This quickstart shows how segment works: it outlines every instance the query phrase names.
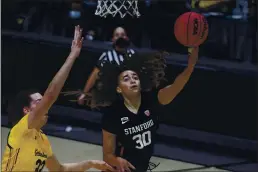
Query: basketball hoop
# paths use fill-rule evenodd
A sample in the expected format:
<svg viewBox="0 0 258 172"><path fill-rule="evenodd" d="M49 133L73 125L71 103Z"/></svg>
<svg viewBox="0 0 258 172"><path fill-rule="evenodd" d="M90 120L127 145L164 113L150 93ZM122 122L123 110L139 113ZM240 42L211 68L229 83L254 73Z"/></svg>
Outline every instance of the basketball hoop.
<svg viewBox="0 0 258 172"><path fill-rule="evenodd" d="M123 18L127 15L133 16L140 17L140 14L138 10L138 0L98 0L98 3L97 8L95 12L95 15L97 15L101 17L106 17L111 14L114 18L118 13L122 19Z"/></svg>

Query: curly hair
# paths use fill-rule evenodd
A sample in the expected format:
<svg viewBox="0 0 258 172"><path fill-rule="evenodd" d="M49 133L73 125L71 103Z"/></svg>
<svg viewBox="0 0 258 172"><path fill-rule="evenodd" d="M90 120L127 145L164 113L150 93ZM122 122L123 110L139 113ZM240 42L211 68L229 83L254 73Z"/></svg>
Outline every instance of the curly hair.
<svg viewBox="0 0 258 172"><path fill-rule="evenodd" d="M161 81L165 80L165 73L166 63L165 58L168 53L162 52L152 52L150 53L137 53L130 57L125 56L123 64L119 66L114 62L104 61L99 73L98 72L98 77L96 81L94 86L89 93L86 93L85 104L86 105L92 108L96 108L110 105L120 97L116 90L118 83L118 78L120 74L124 71L129 70L136 72L138 74L141 84L141 91L147 91L158 87ZM66 95L80 94L76 92L66 92Z"/></svg>

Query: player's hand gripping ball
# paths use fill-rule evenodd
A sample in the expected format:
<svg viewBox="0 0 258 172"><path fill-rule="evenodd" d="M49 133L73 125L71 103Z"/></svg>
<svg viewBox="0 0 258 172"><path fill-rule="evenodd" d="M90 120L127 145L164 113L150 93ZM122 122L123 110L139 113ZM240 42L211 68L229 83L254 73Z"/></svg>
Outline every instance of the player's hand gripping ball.
<svg viewBox="0 0 258 172"><path fill-rule="evenodd" d="M208 23L206 19L203 15L193 12L187 12L178 17L175 23L174 28L174 33L177 40L183 45L189 47L196 47L202 44L207 39L208 33Z"/></svg>

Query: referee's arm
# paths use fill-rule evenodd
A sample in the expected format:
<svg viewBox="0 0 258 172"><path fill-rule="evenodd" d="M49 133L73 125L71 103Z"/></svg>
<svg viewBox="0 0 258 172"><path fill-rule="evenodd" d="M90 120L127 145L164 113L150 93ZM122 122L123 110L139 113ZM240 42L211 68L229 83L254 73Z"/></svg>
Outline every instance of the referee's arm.
<svg viewBox="0 0 258 172"><path fill-rule="evenodd" d="M99 71L99 66L102 60L105 58L106 54L107 53L103 53L100 57L98 61L98 63L94 68L85 84L83 91L84 93L88 93L89 91L94 85L97 79L98 74L100 70ZM82 94L78 99L78 103L82 105L83 103L84 105L84 102L85 94Z"/></svg>
<svg viewBox="0 0 258 172"><path fill-rule="evenodd" d="M97 78L98 72L100 71L98 67L94 67L94 68L87 81L86 82L85 86L84 87L83 92L85 93L89 92L89 91L94 85Z"/></svg>

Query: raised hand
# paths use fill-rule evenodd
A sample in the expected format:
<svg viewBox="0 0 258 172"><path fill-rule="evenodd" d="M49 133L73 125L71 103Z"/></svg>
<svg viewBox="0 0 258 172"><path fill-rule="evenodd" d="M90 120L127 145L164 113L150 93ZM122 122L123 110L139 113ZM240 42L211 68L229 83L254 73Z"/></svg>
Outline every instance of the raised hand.
<svg viewBox="0 0 258 172"><path fill-rule="evenodd" d="M75 26L74 34L74 38L72 42L71 51L70 55L75 58L77 58L79 55L81 51L83 40L84 38L82 36L82 27L81 29L79 25L77 26Z"/></svg>
<svg viewBox="0 0 258 172"><path fill-rule="evenodd" d="M188 48L189 57L188 62L188 66L190 67L194 67L196 64L198 60L199 48L200 47L196 47L194 48Z"/></svg>

